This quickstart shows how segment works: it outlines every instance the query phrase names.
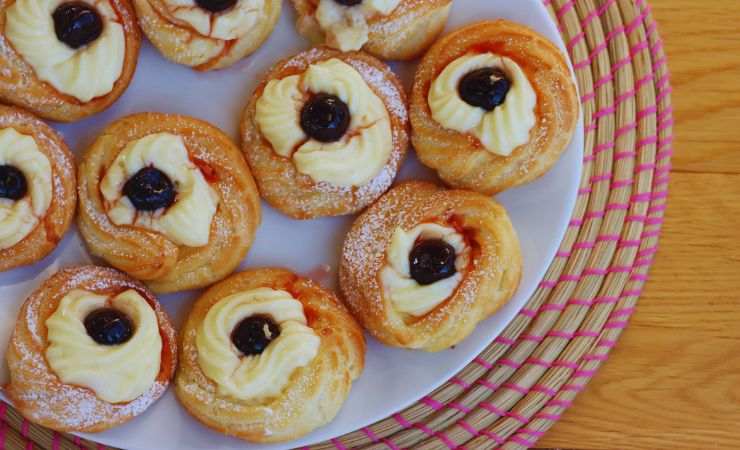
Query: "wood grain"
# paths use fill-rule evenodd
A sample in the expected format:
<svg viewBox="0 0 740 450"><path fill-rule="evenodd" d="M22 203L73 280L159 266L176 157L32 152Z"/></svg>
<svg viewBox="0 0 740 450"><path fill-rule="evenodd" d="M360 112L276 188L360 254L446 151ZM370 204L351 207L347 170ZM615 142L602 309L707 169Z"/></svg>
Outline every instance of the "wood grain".
<svg viewBox="0 0 740 450"><path fill-rule="evenodd" d="M676 121L676 151L666 218L660 249L637 311L611 357L559 423L538 444L543 447L564 447L576 449L740 449L740 244L740 25L740 2L733 0L696 1L692 0L650 0L667 49L673 80Z"/></svg>

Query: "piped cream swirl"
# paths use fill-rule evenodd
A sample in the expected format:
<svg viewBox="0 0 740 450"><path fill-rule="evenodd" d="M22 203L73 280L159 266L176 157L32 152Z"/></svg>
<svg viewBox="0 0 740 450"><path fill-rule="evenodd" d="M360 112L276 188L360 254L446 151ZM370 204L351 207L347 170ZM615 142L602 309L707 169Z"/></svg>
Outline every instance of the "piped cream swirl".
<svg viewBox="0 0 740 450"><path fill-rule="evenodd" d="M432 83L428 98L433 119L446 128L465 133L470 133L477 137L485 148L492 153L503 156L509 156L513 150L529 141L529 133L536 123L535 109L537 101L536 93L523 71L514 60L489 53L465 55L451 62ZM503 104L489 112L483 109L466 103L459 95L458 88L460 81L467 74L480 68L499 68L510 78L511 87Z"/></svg>
<svg viewBox="0 0 740 450"><path fill-rule="evenodd" d="M298 171L310 176L314 181L330 183L339 186L360 186L367 183L380 173L390 157L393 145L390 119L384 103L370 88L356 69L337 59L330 59L310 66L303 74L270 81L265 88L256 105L256 120L262 133L278 155L292 158ZM325 93L337 96L348 106L351 117L349 128L344 137L337 142L323 143L309 138L300 127L300 112L311 94Z"/></svg>
<svg viewBox="0 0 740 450"><path fill-rule="evenodd" d="M211 224L219 202L218 194L207 182L199 168L191 161L186 147L181 137L170 133L157 133L132 141L121 151L107 171L100 184L100 190L106 202L107 215L115 225L134 225L162 233L176 244L192 247L198 247L208 244ZM153 212L138 211L127 197L121 193L126 182L140 170L150 166L164 172L173 183L177 192L176 201L167 209L162 208Z"/></svg>
<svg viewBox="0 0 740 450"><path fill-rule="evenodd" d="M33 137L21 134L13 128L0 129L0 166L5 165L11 166L21 171L26 179L28 194L19 200L0 198L0 249L6 249L15 245L30 234L47 212L52 200L52 169L49 159L42 153Z"/></svg>
<svg viewBox="0 0 740 450"><path fill-rule="evenodd" d="M453 228L431 223L423 223L408 231L398 227L394 232L386 253L386 264L381 271L381 281L385 295L397 311L419 317L428 313L452 295L461 281L467 268L470 256L470 250L465 241L464 237ZM455 267L457 272L452 276L428 285L421 285L411 277L409 256L416 242L420 239L424 240L433 239L441 239L453 247L456 253Z"/></svg>
<svg viewBox="0 0 740 450"><path fill-rule="evenodd" d="M342 5L334 0L319 0L315 15L316 20L325 34L326 44L342 51L351 51L360 50L368 40L369 27L368 19L379 16L386 16L392 13L399 4L401 0L364 0L360 4L352 6Z"/></svg>
<svg viewBox="0 0 740 450"><path fill-rule="evenodd" d="M83 290L72 290L62 299L56 311L46 321L49 345L46 351L46 358L51 368L63 383L77 385L91 389L100 399L110 403L123 403L132 401L148 391L155 382L161 366L162 341L155 312L143 297L133 290L127 290L112 298ZM134 334L127 342L114 346L107 346L96 343L87 333L83 320L92 312L103 307L115 308L126 314L134 324Z"/></svg>
<svg viewBox="0 0 740 450"><path fill-rule="evenodd" d="M31 65L39 79L52 85L57 91L74 97L83 102L102 96L112 91L114 84L122 73L125 54L125 36L120 20L111 5L104 0L91 3L99 13L103 22L103 33L93 42L77 49L73 49L57 39L52 13L66 0L17 0L7 9L5 25L5 35L18 53Z"/></svg>
<svg viewBox="0 0 740 450"><path fill-rule="evenodd" d="M165 0L164 4L170 14L175 18L189 25L201 35L222 40L232 40L241 38L253 30L260 20L264 19L265 0L238 0L232 8L219 13L212 13L197 6L195 0Z"/></svg>
<svg viewBox="0 0 740 450"><path fill-rule="evenodd" d="M309 364L318 355L320 338L308 325L301 303L285 291L266 288L260 288L227 296L211 307L202 323L197 330L196 345L198 352L198 362L205 375L216 383L219 394L247 401L257 401L277 396L285 387L294 371ZM255 315L270 316L280 326L280 335L268 345L262 354L250 356L243 356L231 341L231 334L240 321Z"/></svg>

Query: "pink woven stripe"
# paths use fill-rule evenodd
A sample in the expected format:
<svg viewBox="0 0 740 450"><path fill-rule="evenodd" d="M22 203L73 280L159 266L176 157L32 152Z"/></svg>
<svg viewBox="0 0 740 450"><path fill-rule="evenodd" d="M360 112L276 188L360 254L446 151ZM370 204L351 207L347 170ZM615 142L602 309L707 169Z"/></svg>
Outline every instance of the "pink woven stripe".
<svg viewBox="0 0 740 450"><path fill-rule="evenodd" d="M479 406L488 411L500 417L504 417L506 415L506 411L497 407L489 402L485 401L479 404Z"/></svg>
<svg viewBox="0 0 740 450"><path fill-rule="evenodd" d="M594 303L597 304L613 304L618 303L619 299L618 297L610 296L600 296L595 299Z"/></svg>
<svg viewBox="0 0 740 450"><path fill-rule="evenodd" d="M501 335L497 337L495 341L501 344L507 345L510 346L515 344L516 342L515 340L508 338L502 335Z"/></svg>
<svg viewBox="0 0 740 450"><path fill-rule="evenodd" d="M525 447L526 448L532 447L535 443L535 441L531 441L523 438L517 435L516 435L509 437L509 441L513 442L514 443Z"/></svg>
<svg viewBox="0 0 740 450"><path fill-rule="evenodd" d="M551 362L549 361L538 358L530 357L530 358L526 360L526 364L535 365L547 368L551 366Z"/></svg>
<svg viewBox="0 0 740 450"><path fill-rule="evenodd" d="M500 385L495 384L492 382L484 379L480 379L476 382L492 391L495 391L499 389Z"/></svg>
<svg viewBox="0 0 740 450"><path fill-rule="evenodd" d="M498 362L500 365L512 368L513 369L517 369L521 367L521 363L519 363L510 359L505 358L501 358Z"/></svg>
<svg viewBox="0 0 740 450"><path fill-rule="evenodd" d="M529 436L540 437L542 436L546 433L543 431L534 430L529 428L522 428L519 432L519 433L524 434L531 435Z"/></svg>
<svg viewBox="0 0 740 450"><path fill-rule="evenodd" d="M457 426L458 425L470 434L476 437L480 435L480 432L466 421L462 419L461 419L457 422Z"/></svg>
<svg viewBox="0 0 740 450"><path fill-rule="evenodd" d="M583 390L584 389L584 385L570 384L566 384L561 387L562 391L566 392L570 391L575 392L579 392Z"/></svg>
<svg viewBox="0 0 740 450"><path fill-rule="evenodd" d="M506 417L510 417L514 419L522 424L526 424L530 421L529 420L528 418L514 411L510 411L506 413Z"/></svg>
<svg viewBox="0 0 740 450"><path fill-rule="evenodd" d="M523 308L520 312L520 314L529 318L533 318L537 316L537 311L531 310L533 309Z"/></svg>
<svg viewBox="0 0 740 450"><path fill-rule="evenodd" d="M656 113L658 109L656 105L651 105L639 111L638 110L636 117L638 121L651 116Z"/></svg>
<svg viewBox="0 0 740 450"><path fill-rule="evenodd" d="M335 438L333 439L331 439L331 443L334 445L337 450L347 450L347 447L344 446L339 439Z"/></svg>
<svg viewBox="0 0 740 450"><path fill-rule="evenodd" d="M400 413L397 413L392 416L403 428L409 428L413 425L403 417Z"/></svg>
<svg viewBox="0 0 740 450"><path fill-rule="evenodd" d="M615 180L612 184L612 188L615 189L626 187L631 187L634 182L634 179L630 178L629 179ZM636 155L635 151L630 153L632 153Z"/></svg>
<svg viewBox="0 0 740 450"><path fill-rule="evenodd" d="M544 280L540 282L540 286L544 288L553 288L557 286L557 282L552 280Z"/></svg>
<svg viewBox="0 0 740 450"><path fill-rule="evenodd" d="M493 368L493 365L487 361L480 357L476 357L473 361L480 365L489 370Z"/></svg>
<svg viewBox="0 0 740 450"><path fill-rule="evenodd" d="M634 307L628 307L624 308L618 309L612 312L611 316L612 318L616 318L622 316L629 316L633 314L636 310L636 308Z"/></svg>
<svg viewBox="0 0 740 450"><path fill-rule="evenodd" d="M546 334L550 337L560 338L567 339L571 339L574 337L574 333L565 331L553 330L552 330Z"/></svg>
<svg viewBox="0 0 740 450"><path fill-rule="evenodd" d="M451 383L459 385L461 387L466 390L470 388L471 384L462 379L458 377L453 377L450 381Z"/></svg>
<svg viewBox="0 0 740 450"><path fill-rule="evenodd" d="M596 372L595 368L590 370L578 370L573 373L573 378L584 377L591 378Z"/></svg>
<svg viewBox="0 0 740 450"><path fill-rule="evenodd" d="M529 389L523 386L521 386L515 383L504 383L502 387L519 393L522 394L527 394L529 391Z"/></svg>
<svg viewBox="0 0 740 450"><path fill-rule="evenodd" d="M596 240L598 242L617 242L620 240L621 236L616 234L602 234L604 235L599 235Z"/></svg>
<svg viewBox="0 0 740 450"><path fill-rule="evenodd" d="M601 210L603 211L592 211L588 212L585 216L586 219L601 219L605 216L605 211Z"/></svg>
<svg viewBox="0 0 740 450"><path fill-rule="evenodd" d="M537 414L536 413L535 418L538 418L554 422L559 420L561 416L562 415L549 413L541 412Z"/></svg>
<svg viewBox="0 0 740 450"><path fill-rule="evenodd" d="M584 361L605 361L607 360L609 355L608 354L604 354L598 355L599 354L594 354L592 355L584 355L583 358Z"/></svg>
<svg viewBox="0 0 740 450"><path fill-rule="evenodd" d="M573 53L572 52L575 46L585 38L585 31L584 33L583 31L578 34L569 40L566 45L567 48L569 53Z"/></svg>
<svg viewBox="0 0 740 450"><path fill-rule="evenodd" d="M501 445L505 443L505 439L499 436L495 433L489 430L481 430L481 434L485 435L487 437L495 442L499 445Z"/></svg>
<svg viewBox="0 0 740 450"><path fill-rule="evenodd" d="M557 390L549 388L543 385L537 384L539 385L535 385L532 389L533 392L537 392L542 393L549 396L554 396L557 394Z"/></svg>
<svg viewBox="0 0 740 450"><path fill-rule="evenodd" d="M576 250L588 249L592 249L594 248L596 243L592 241L586 241L582 242L578 242L574 244L573 249Z"/></svg>
<svg viewBox="0 0 740 450"><path fill-rule="evenodd" d="M376 443L380 441L380 440L376 434L368 427L363 427L362 430L369 439L374 443Z"/></svg>
<svg viewBox="0 0 740 450"><path fill-rule="evenodd" d="M575 0L569 0L569 1L562 5L561 8L556 11L556 15L558 19L558 21L562 21L563 16L567 13L572 10L575 4Z"/></svg>
<svg viewBox="0 0 740 450"><path fill-rule="evenodd" d="M421 399L421 402L435 410L439 410L443 408L444 406L443 404L436 400L430 397L425 397Z"/></svg>
<svg viewBox="0 0 740 450"><path fill-rule="evenodd" d="M382 442L392 450L401 450L401 448L394 444L392 440L387 439L383 439Z"/></svg>
<svg viewBox="0 0 740 450"><path fill-rule="evenodd" d="M532 334L523 334L520 339L523 341L528 341L538 343L544 340L544 336L540 336Z"/></svg>
<svg viewBox="0 0 740 450"><path fill-rule="evenodd" d="M574 370L575 370L579 367L577 363L563 360L558 360L554 362L553 361L553 366L556 367L561 367L568 368Z"/></svg>
<svg viewBox="0 0 740 450"><path fill-rule="evenodd" d="M547 312L552 311L561 312L565 309L566 305L560 304L551 304L547 303L549 304L543 304L540 308L539 312Z"/></svg>
<svg viewBox="0 0 740 450"><path fill-rule="evenodd" d="M570 306L583 306L588 307L592 306L593 302L591 300L587 299L586 299L573 298L568 300L567 305Z"/></svg>
<svg viewBox="0 0 740 450"><path fill-rule="evenodd" d="M463 405L457 402L451 402L448 406L453 409L455 409L463 413L468 414L472 411L470 408Z"/></svg>
<svg viewBox="0 0 740 450"><path fill-rule="evenodd" d="M630 289L632 290L627 290L623 291L622 296L623 297L629 297L631 296L638 297L641 295L642 291L641 289Z"/></svg>
<svg viewBox="0 0 740 450"><path fill-rule="evenodd" d="M560 278L560 281L565 282L579 282L581 278L579 275L566 274L562 274Z"/></svg>
<svg viewBox="0 0 740 450"><path fill-rule="evenodd" d="M553 398L555 399L551 399L548 403L548 406L553 406L563 408L567 408L571 406L573 402L566 400L561 399Z"/></svg>

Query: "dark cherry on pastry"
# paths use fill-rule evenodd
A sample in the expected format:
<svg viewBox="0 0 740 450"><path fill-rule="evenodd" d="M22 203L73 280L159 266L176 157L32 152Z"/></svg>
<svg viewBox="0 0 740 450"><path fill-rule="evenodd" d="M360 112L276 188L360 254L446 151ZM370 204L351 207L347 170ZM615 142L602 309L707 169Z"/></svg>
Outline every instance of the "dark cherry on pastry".
<svg viewBox="0 0 740 450"><path fill-rule="evenodd" d="M224 11L233 7L237 2L237 0L196 0L197 6L212 13L218 13Z"/></svg>
<svg viewBox="0 0 740 450"><path fill-rule="evenodd" d="M52 15L54 22L55 32L58 39L73 49L77 49L94 41L100 36L103 30L103 23L101 17L94 7L83 2L68 2L62 4L54 11Z"/></svg>
<svg viewBox="0 0 740 450"><path fill-rule="evenodd" d="M429 239L420 241L416 243L409 255L410 273L411 277L421 285L428 285L440 280L453 276L456 272L455 261L456 263L456 253L454 248L446 242L440 239Z"/></svg>
<svg viewBox="0 0 740 450"><path fill-rule="evenodd" d="M319 93L310 98L301 111L300 124L305 133L310 137L324 143L335 142L342 138L348 129L350 122L350 112L348 106L340 99L333 95L323 93Z"/></svg>
<svg viewBox="0 0 740 450"><path fill-rule="evenodd" d="M0 198L4 198L14 200L18 200L24 197L27 192L27 182L23 172L13 166L7 165L0 165Z"/></svg>
<svg viewBox="0 0 740 450"><path fill-rule="evenodd" d="M166 174L159 170L153 167L145 167L139 171L125 183L122 191L125 196L127 196L136 209L142 211L155 211L161 208L166 208L170 206L174 203L177 193L172 182Z"/></svg>
<svg viewBox="0 0 740 450"><path fill-rule="evenodd" d="M464 76L459 83L458 90L461 97L468 104L485 109L487 111L492 111L498 106L504 103L506 96L510 89L511 84L504 72L496 68L482 68L473 71Z"/></svg>
<svg viewBox="0 0 740 450"><path fill-rule="evenodd" d="M259 355L266 349L268 345L280 335L280 328L270 317L259 315L255 315L242 320L235 328L232 333L231 339L236 348L246 356Z"/></svg>
<svg viewBox="0 0 740 450"><path fill-rule="evenodd" d="M131 320L121 311L111 308L101 308L92 312L85 318L84 323L87 333L93 340L99 344L109 346L119 345L125 343L133 336L134 328Z"/></svg>
<svg viewBox="0 0 740 450"><path fill-rule="evenodd" d="M337 3L349 7L361 4L363 0L335 0L336 2Z"/></svg>

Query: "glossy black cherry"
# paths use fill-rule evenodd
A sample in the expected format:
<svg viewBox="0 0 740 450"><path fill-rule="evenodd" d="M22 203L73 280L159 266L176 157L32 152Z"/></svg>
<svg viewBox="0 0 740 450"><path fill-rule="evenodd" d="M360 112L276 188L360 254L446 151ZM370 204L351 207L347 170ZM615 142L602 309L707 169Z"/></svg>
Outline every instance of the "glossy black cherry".
<svg viewBox="0 0 740 450"><path fill-rule="evenodd" d="M259 315L255 315L242 320L234 329L231 336L231 340L238 350L246 356L259 355L266 349L268 345L280 335L280 328L270 317Z"/></svg>
<svg viewBox="0 0 740 450"><path fill-rule="evenodd" d="M335 0L335 2L342 5L352 7L350 6L355 6L361 4L363 0Z"/></svg>
<svg viewBox="0 0 740 450"><path fill-rule="evenodd" d="M197 6L203 9L212 13L218 13L229 9L233 7L237 2L237 0L196 0Z"/></svg>
<svg viewBox="0 0 740 450"><path fill-rule="evenodd" d="M430 239L428 240L422 240L416 243L409 255L410 270L410 274L412 278L422 285L428 285L440 280L448 278L452 276L456 273L456 269L455 265L456 255L455 249L448 243L440 239Z"/></svg>
<svg viewBox="0 0 740 450"><path fill-rule="evenodd" d="M127 315L120 311L112 308L101 308L92 312L85 318L84 323L87 333L96 343L107 346L119 345L125 343L133 336L134 328L132 321Z"/></svg>
<svg viewBox="0 0 740 450"><path fill-rule="evenodd" d="M511 87L511 83L504 73L504 72L496 68L483 68L471 72L464 76L459 83L458 90L461 98L468 104L485 109L487 111L492 111L497 107L503 104Z"/></svg>
<svg viewBox="0 0 740 450"><path fill-rule="evenodd" d="M144 211L155 211L161 208L166 208L170 206L174 203L176 196L176 192L172 182L165 173L153 167L145 167L139 171L126 182L123 188L123 194L127 196L137 210Z"/></svg>
<svg viewBox="0 0 740 450"><path fill-rule="evenodd" d="M101 17L94 7L84 2L77 1L71 2L63 3L54 10L52 17L54 22L55 32L58 39L73 49L77 49L94 41L100 36L103 30L103 23Z"/></svg>
<svg viewBox="0 0 740 450"><path fill-rule="evenodd" d="M350 122L350 112L348 106L340 99L336 96L323 93L312 96L304 106L301 112L301 126L305 133L310 137L324 143L335 142L342 138L348 129Z"/></svg>
<svg viewBox="0 0 740 450"><path fill-rule="evenodd" d="M16 167L8 165L0 165L0 198L4 198L14 200L18 200L24 197L27 193L27 182L23 173Z"/></svg>

